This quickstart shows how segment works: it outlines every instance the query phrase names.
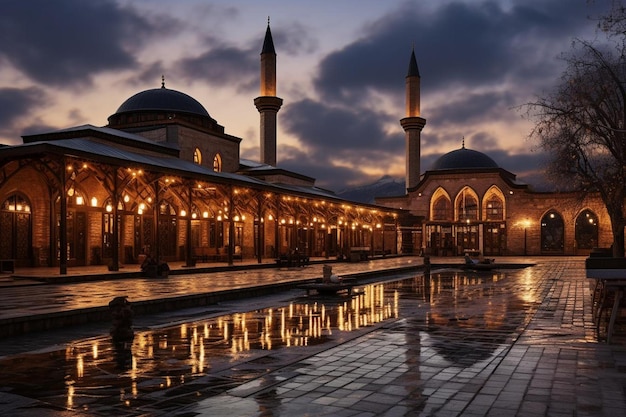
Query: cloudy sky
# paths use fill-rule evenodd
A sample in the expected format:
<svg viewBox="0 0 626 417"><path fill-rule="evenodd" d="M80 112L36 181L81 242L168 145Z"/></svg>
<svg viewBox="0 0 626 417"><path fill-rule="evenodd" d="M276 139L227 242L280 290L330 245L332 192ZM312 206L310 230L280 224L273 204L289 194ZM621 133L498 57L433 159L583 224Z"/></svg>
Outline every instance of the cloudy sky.
<svg viewBox="0 0 626 417"><path fill-rule="evenodd" d="M398 121L404 116L404 89L410 54L414 46L422 80L422 116L428 120L422 134L422 173L439 155L459 148L464 137L466 147L489 154L498 164L529 183L536 181L535 172L541 165L541 152L527 138L532 125L518 108L555 86L565 66L558 56L570 50L572 38L593 39L597 22L589 18L607 10L610 0L422 0L408 1L354 0L322 1L290 0L53 0L0 0L0 143L21 144L21 135L89 123L102 127L125 99L142 90L159 87L164 73L167 87L187 93L198 100L228 133L242 138L241 157L259 161L259 115L252 100L259 95L259 57L268 16L278 57L278 95L285 101L278 115L278 166L317 178L317 185L337 191L350 186L370 183L385 175L404 178L404 133Z"/></svg>

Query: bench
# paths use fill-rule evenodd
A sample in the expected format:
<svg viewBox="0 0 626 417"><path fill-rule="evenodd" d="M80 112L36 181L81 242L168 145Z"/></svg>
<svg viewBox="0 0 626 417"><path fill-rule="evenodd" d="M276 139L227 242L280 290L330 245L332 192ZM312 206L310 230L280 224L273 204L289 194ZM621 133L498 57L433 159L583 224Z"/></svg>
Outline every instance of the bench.
<svg viewBox="0 0 626 417"><path fill-rule="evenodd" d="M4 259L0 260L0 272L3 273L14 273L15 271L15 260L13 259Z"/></svg>
<svg viewBox="0 0 626 417"><path fill-rule="evenodd" d="M370 247L353 247L350 249L350 253L349 258L350 262L367 261L370 253Z"/></svg>
<svg viewBox="0 0 626 417"><path fill-rule="evenodd" d="M586 259L586 278L595 280L595 288L592 295L592 308L595 307L595 311L592 311L596 325L596 332L599 336L600 325L602 313L604 309L610 308L610 312L606 334L606 342L610 345L616 320L619 314L620 306L626 290L626 259L622 258L596 257L591 256ZM611 308L609 301L611 295L613 299L613 304ZM596 303L596 297L600 298Z"/></svg>
<svg viewBox="0 0 626 417"><path fill-rule="evenodd" d="M211 254L209 253L211 248L207 247L195 247L193 250L193 258L198 262L207 262L210 258Z"/></svg>
<svg viewBox="0 0 626 417"><path fill-rule="evenodd" d="M304 266L309 265L310 260L308 256L300 254L292 254L288 255L281 255L275 260L278 266L285 266L289 267L294 266Z"/></svg>
<svg viewBox="0 0 626 417"><path fill-rule="evenodd" d="M201 247L197 247L192 251L194 252L193 257L197 262L207 262L211 261L216 262L228 262L228 247L217 248ZM238 245L234 247L233 259L243 260L242 251L241 246Z"/></svg>

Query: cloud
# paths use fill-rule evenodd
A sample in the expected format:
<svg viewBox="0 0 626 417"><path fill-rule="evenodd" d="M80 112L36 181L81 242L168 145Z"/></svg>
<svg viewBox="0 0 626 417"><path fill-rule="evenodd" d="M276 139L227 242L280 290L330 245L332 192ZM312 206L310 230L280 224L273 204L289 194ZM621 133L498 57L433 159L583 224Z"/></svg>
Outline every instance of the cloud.
<svg viewBox="0 0 626 417"><path fill-rule="evenodd" d="M405 85L400 81L405 76L412 43L415 50L423 81L423 95L442 89L456 89L460 85L476 87L482 85L491 86L515 80L526 86L547 76L552 77L559 66L555 59L561 48L567 46L573 33L579 33L581 25L593 25L580 10L566 1L520 2L509 9L493 1L471 3L451 2L429 11L418 2L407 2L395 11L364 27L360 39L330 54L321 62L315 86L329 98L350 100L365 92L365 86L395 94L401 93Z"/></svg>
<svg viewBox="0 0 626 417"><path fill-rule="evenodd" d="M182 77L192 81L198 80L214 86L235 86L239 94L258 90L259 63L265 32L259 32L254 39L244 43L247 47L239 47L222 38L217 34L205 37L203 44L208 45L206 49L196 56L183 58L176 63L175 67ZM306 27L298 23L293 23L276 30L272 30L272 38L275 44L280 46L277 55L284 54L294 56L311 53L317 49L318 45L315 39L311 37Z"/></svg>
<svg viewBox="0 0 626 417"><path fill-rule="evenodd" d="M175 20L162 16L149 18L138 14L133 8L121 6L113 1L49 0L8 0L3 2L0 17L0 38L5 40L0 46L0 54L18 70L37 82L60 86L75 86L91 82L91 77L98 72L134 68L138 65L133 54L147 41L174 32L179 25Z"/></svg>
<svg viewBox="0 0 626 417"><path fill-rule="evenodd" d="M334 190L349 184L356 184L378 179L381 175L379 171L375 174L366 173L371 167L389 168L391 161L404 151L404 137L401 131L390 135L385 131L384 124L388 116L370 110L357 108L349 109L334 107L310 99L306 99L286 106L283 114L278 117L286 132L300 139L303 148L287 147L279 144L279 166L288 169L292 169L317 179L317 185ZM381 161L386 161L386 165L381 167Z"/></svg>
<svg viewBox="0 0 626 417"><path fill-rule="evenodd" d="M439 125L468 123L469 122L481 122L487 119L493 119L496 117L511 117L515 114L511 110L516 104L516 97L512 95L509 91L498 91L476 92L471 91L466 93L450 97L449 99L433 108L434 107L428 107L428 119L436 120Z"/></svg>
<svg viewBox="0 0 626 417"><path fill-rule="evenodd" d="M587 19L598 2L562 0L450 0L430 1L391 2L387 12L356 29L357 39L347 44L340 44L321 58L317 67L297 67L300 58L320 52L313 21L301 15L271 28L278 55L290 58L279 62L279 71L293 71L285 103L278 116L281 127L301 144L301 148L279 146L279 166L318 178L318 184L333 189L343 188L346 184L371 181L374 172L396 173L404 170L404 133L398 122L404 115L404 89L409 57L413 45L422 77L422 112L428 123L422 138L422 168L444 148L459 147L462 135L471 140L472 148L505 158L501 165L515 173L514 155L506 153L514 144L511 138L497 137L502 126L518 117L511 108L527 102L528 98L557 82L563 63L555 58L570 47L571 37L592 33L596 23ZM231 29L243 24L248 10L238 5L198 2L172 10L168 3L67 0L5 0L0 18L0 36L11 41L0 44L0 60L19 83L33 81L42 89L0 90L0 124L5 131L23 115L30 114L31 125L46 125L32 111L39 103L32 98L38 94L53 99L55 89L82 88L100 73L119 74L132 86L158 85L163 73L167 80L180 78L252 97L258 90L259 59L265 27L239 31L233 37ZM307 75L313 72L313 91L308 91ZM84 110L70 118L76 121ZM1 101L12 96L7 106ZM355 12L354 23L362 18ZM176 48L171 56L165 51Z"/></svg>
<svg viewBox="0 0 626 417"><path fill-rule="evenodd" d="M4 127L9 126L19 119L30 113L31 110L45 102L45 95L41 89L34 87L24 89L10 88L0 88L0 126Z"/></svg>
<svg viewBox="0 0 626 417"><path fill-rule="evenodd" d="M280 45L280 51L277 51L277 55L284 54L292 56L311 54L315 52L319 48L319 44L312 34L313 29L298 22L293 22L279 27L279 28L271 28L272 38L274 41L275 45Z"/></svg>
<svg viewBox="0 0 626 417"><path fill-rule="evenodd" d="M340 185L344 187L351 184L361 184L376 181L381 175L368 175L360 171L349 167L333 165L329 163L329 155L319 154L312 154L295 147L289 146L281 146L279 149L279 156L280 160L278 164L280 168L306 175L316 179L316 186L334 191L338 191Z"/></svg>
<svg viewBox="0 0 626 417"><path fill-rule="evenodd" d="M185 79L192 80L200 80L216 86L225 85L237 85L239 90L249 91L258 88L258 75L259 59L252 49L244 49L226 45L219 45L195 57L185 58L177 63L177 68Z"/></svg>
<svg viewBox="0 0 626 417"><path fill-rule="evenodd" d="M379 161L404 155L404 134L397 122L403 115L405 82L412 43L417 56L422 78L422 109L430 130L423 137L423 145L441 149L442 145L460 142L462 136L472 137L479 149L488 149L512 162L517 155L506 155L508 137L498 138L484 130L485 123L519 121L519 116L512 108L527 102L530 96L553 84L559 77L562 63L556 57L569 47L572 37L594 25L581 10L565 0L543 1L536 0L519 1L506 4L493 1L469 2L452 1L428 8L418 1L405 2L394 10L361 28L359 39L328 54L321 60L314 79L314 86L319 99L305 99L286 107L281 123L308 148L347 160L363 176L367 167L380 165ZM371 104L377 96L396 104L393 108ZM520 156L521 165L511 163L512 167L528 168L526 156ZM433 156L423 157L422 168L427 168ZM335 189L341 180L330 178ZM455 130L460 131L457 138L449 134ZM396 131L390 132L388 127L396 125ZM352 155L359 153L358 161Z"/></svg>
<svg viewBox="0 0 626 417"><path fill-rule="evenodd" d="M310 99L306 99L286 106L284 112L284 117L280 120L288 132L298 137L304 145L316 149L331 150L335 153L342 154L347 151L367 151L372 145L376 148L382 148L381 140L386 138L382 123L387 117L376 112L356 107L352 109L336 107ZM397 146L396 150L402 148ZM386 148L390 144L385 144Z"/></svg>
<svg viewBox="0 0 626 417"><path fill-rule="evenodd" d="M168 72L162 60L158 60L150 64L144 65L139 71L135 72L127 79L124 81L131 86L137 86L152 85L156 88L161 85L159 84L164 76L167 83L169 71Z"/></svg>

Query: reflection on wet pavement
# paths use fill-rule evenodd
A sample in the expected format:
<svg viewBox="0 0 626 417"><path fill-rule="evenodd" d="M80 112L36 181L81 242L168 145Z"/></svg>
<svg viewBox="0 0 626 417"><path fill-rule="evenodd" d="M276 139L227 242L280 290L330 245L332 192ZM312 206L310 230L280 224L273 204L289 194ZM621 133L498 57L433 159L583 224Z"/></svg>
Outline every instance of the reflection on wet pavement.
<svg viewBox="0 0 626 417"><path fill-rule="evenodd" d="M310 347L342 339L337 334L355 331L394 317L397 312L397 298L393 292L386 292L383 284L364 285L351 297L304 298L285 306L255 311L238 313L151 331L137 332L133 341L124 347L116 347L109 338L99 338L75 343L66 349L35 354L16 355L0 361L0 385L11 388L13 393L35 398L69 409L88 409L95 405L137 407L153 401L143 397L174 397L202 391L202 396L218 393L259 376L283 360L277 359L280 349ZM34 381L32 375L41 375Z"/></svg>
<svg viewBox="0 0 626 417"><path fill-rule="evenodd" d="M455 273L435 273L428 279L418 276L394 282L362 286L352 297L302 298L288 305L262 310L238 313L151 331L138 332L133 342L124 348L115 348L108 338L99 338L74 344L64 350L11 357L0 362L2 386L11 386L13 393L36 398L69 409L88 409L102 405L133 408L145 406L156 400L161 404L166 398L203 397L219 393L255 378L285 363L280 351L288 348L302 348L335 343L342 340L342 334L375 325L389 319L398 319L400 309L422 308L422 315L412 315L409 320L424 323L444 358L461 363L478 360L493 353L489 349L481 347L481 332L499 329L505 338L518 324L502 329L505 319L507 303L481 303L478 309L472 306L472 299L498 297L498 288L494 285L503 277L498 273L476 275ZM33 381L32 374L42 375ZM467 334L459 335L464 328Z"/></svg>
<svg viewBox="0 0 626 417"><path fill-rule="evenodd" d="M461 405L450 401L452 397L465 399L464 405L485 387L497 366L513 352L512 347L543 303L549 302L555 289L545 274L533 275L530 269L502 272L474 273L449 270L393 281L363 285L350 297L300 297L287 304L246 312L241 312L145 331L137 331L131 344L114 347L108 337L78 341L62 350L50 350L6 357L0 360L0 384L4 391L43 401L59 409L85 411L92 415L227 415L231 416L278 415L341 415L375 415L395 409L398 415Z"/></svg>

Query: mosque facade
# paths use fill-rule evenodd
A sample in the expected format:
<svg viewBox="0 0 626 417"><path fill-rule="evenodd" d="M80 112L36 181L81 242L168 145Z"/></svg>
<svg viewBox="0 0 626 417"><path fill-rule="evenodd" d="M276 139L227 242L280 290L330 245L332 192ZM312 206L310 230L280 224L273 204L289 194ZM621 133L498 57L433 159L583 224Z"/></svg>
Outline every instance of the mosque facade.
<svg viewBox="0 0 626 417"><path fill-rule="evenodd" d="M268 25L261 53L261 95L253 100L260 115L260 161L240 159L241 138L229 135L198 101L185 93L167 88L163 79L161 87L139 92L122 103L104 127L88 125L24 136L22 145L0 147L0 260L10 260L1 264L28 267L58 267L60 274L66 274L70 267L88 265L108 265L110 270L119 270L124 264L137 264L148 255L162 262L183 261L188 267L200 262L222 261L231 264L242 259L265 260L283 255L303 257L347 257L353 252L368 255L394 254L398 252L399 221L404 211L376 205L351 202L316 186L314 178L282 169L277 164L276 125L282 99L276 96L276 55L270 29Z"/></svg>
<svg viewBox="0 0 626 417"><path fill-rule="evenodd" d="M532 187L517 180L514 174L501 167L491 158L482 152L462 147L443 155L421 174L420 167L420 139L426 120L421 117L420 100L420 76L414 53L412 52L406 82L406 116L400 122L405 132L406 148L406 195L376 199L377 204L407 210L415 217L411 227L404 228L405 240L403 245L421 253L439 256L458 256L469 252L486 256L523 255L588 255L593 248L610 246L613 238L608 213L599 196L595 195L581 197L575 193L537 192Z"/></svg>
<svg viewBox="0 0 626 417"><path fill-rule="evenodd" d="M315 185L315 178L282 169L277 164L277 115L284 101L276 95L276 53L268 24L261 53L260 95L253 100L260 116L260 161L241 160L239 152L242 139L229 134L196 99L182 92L167 88L163 79L161 87L142 91L124 101L103 127L88 125L24 136L22 145L0 147L0 265L39 267L57 267L62 275L73 266L108 265L110 270L119 270L124 264L136 264L148 255L165 262L182 261L188 266L215 261L233 263L243 259L265 260L290 255L325 258L419 253L440 256L458 256L468 252L493 256L516 255L584 255L596 246L609 246L612 240L609 217L599 197L579 198L576 194L536 192L483 153L464 147L445 154L422 174L420 166L420 135L426 124L420 109L420 75L413 52L406 81L406 113L400 123L406 134L406 195L376 199L376 204L353 203Z"/></svg>

